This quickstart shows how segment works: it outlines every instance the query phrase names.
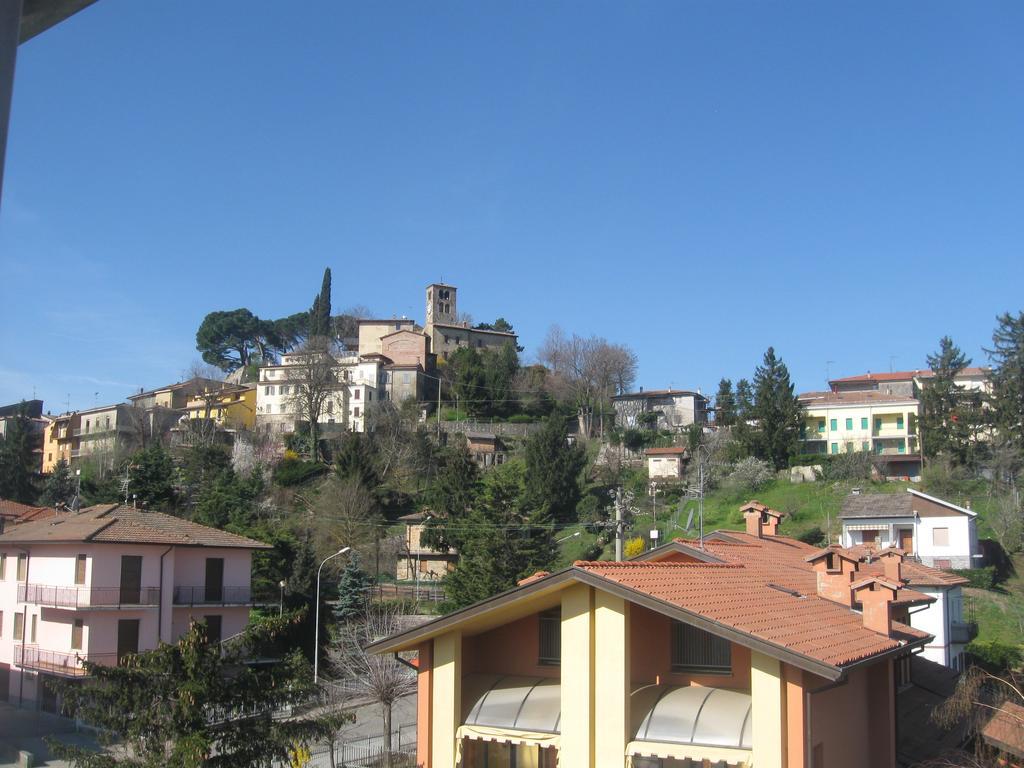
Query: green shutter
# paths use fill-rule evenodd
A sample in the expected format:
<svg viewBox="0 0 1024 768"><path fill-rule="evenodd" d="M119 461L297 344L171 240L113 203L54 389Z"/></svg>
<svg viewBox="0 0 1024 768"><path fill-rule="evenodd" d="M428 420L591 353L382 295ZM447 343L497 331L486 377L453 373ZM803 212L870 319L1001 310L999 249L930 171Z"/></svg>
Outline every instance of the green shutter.
<svg viewBox="0 0 1024 768"><path fill-rule="evenodd" d="M838 423L837 419L832 418L830 421L830 428L833 432L838 430Z"/></svg>
<svg viewBox="0 0 1024 768"><path fill-rule="evenodd" d="M822 419L818 421L818 432L820 433L824 433L825 429L825 421L826 420Z"/></svg>
<svg viewBox="0 0 1024 768"><path fill-rule="evenodd" d="M882 428L882 420L880 417L876 417L875 420L875 425L874 427L876 431L880 431Z"/></svg>
<svg viewBox="0 0 1024 768"><path fill-rule="evenodd" d="M897 416L897 429L902 430L904 427L904 418L902 415L898 415L900 416Z"/></svg>
<svg viewBox="0 0 1024 768"><path fill-rule="evenodd" d="M838 454L838 443L833 442L832 444L831 442L831 453L834 454Z"/></svg>
<svg viewBox="0 0 1024 768"><path fill-rule="evenodd" d="M861 420L861 429L863 430L867 430L868 428L868 418L866 417L862 417Z"/></svg>
<svg viewBox="0 0 1024 768"><path fill-rule="evenodd" d="M846 430L848 431L852 431L853 427L853 419L851 418L846 418Z"/></svg>
<svg viewBox="0 0 1024 768"><path fill-rule="evenodd" d="M869 451L869 444L866 440L861 443L861 450L865 452Z"/></svg>

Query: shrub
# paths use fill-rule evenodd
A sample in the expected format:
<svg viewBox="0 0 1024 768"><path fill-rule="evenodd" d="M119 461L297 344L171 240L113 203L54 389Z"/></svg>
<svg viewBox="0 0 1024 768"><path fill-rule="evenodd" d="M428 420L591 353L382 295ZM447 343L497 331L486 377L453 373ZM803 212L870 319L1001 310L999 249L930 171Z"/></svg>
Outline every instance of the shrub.
<svg viewBox="0 0 1024 768"><path fill-rule="evenodd" d="M966 650L980 666L993 673L999 674L1005 671L1017 668L1021 663L1024 657L1019 646L994 641L983 643L975 641L967 646Z"/></svg>
<svg viewBox="0 0 1024 768"><path fill-rule="evenodd" d="M770 482L774 479L774 471L769 463L753 457L747 457L734 464L722 484L723 488L728 492L734 495L757 490Z"/></svg>
<svg viewBox="0 0 1024 768"><path fill-rule="evenodd" d="M801 542L815 546L824 546L828 543L826 533L820 527L816 526L800 533L796 538Z"/></svg>
<svg viewBox="0 0 1024 768"><path fill-rule="evenodd" d="M299 484L326 471L326 467L316 462L309 462L298 459L285 458L276 467L273 474L273 479L276 484L286 487Z"/></svg>
<svg viewBox="0 0 1024 768"><path fill-rule="evenodd" d="M600 500L592 493L583 497L577 505L576 511L579 522L584 523L594 523L603 518Z"/></svg>
<svg viewBox="0 0 1024 768"><path fill-rule="evenodd" d="M537 420L532 416L528 414L518 413L520 414L514 414L508 417L507 421L510 423L519 424L532 423Z"/></svg>
<svg viewBox="0 0 1024 768"><path fill-rule="evenodd" d="M969 586L975 588L989 590L993 589L996 583L996 570L995 566L986 566L988 567L969 569L953 569L954 573L966 579L970 582Z"/></svg>
<svg viewBox="0 0 1024 768"><path fill-rule="evenodd" d="M824 480L832 482L839 481L866 481L871 479L873 463L871 454L864 451L850 452L835 455L826 463L822 465L822 476Z"/></svg>
<svg viewBox="0 0 1024 768"><path fill-rule="evenodd" d="M635 537L625 541L623 549L623 555L625 559L630 559L643 553L645 548L643 537Z"/></svg>

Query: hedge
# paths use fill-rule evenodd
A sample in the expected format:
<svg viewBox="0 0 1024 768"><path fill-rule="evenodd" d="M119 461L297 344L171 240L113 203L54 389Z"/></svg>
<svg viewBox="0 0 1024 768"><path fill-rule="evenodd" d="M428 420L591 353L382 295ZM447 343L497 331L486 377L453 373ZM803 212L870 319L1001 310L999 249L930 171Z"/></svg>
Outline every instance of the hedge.
<svg viewBox="0 0 1024 768"><path fill-rule="evenodd" d="M967 579L970 583L969 586L976 588L989 590L993 589L996 583L996 569L993 565L987 567L968 569L953 569L953 573Z"/></svg>

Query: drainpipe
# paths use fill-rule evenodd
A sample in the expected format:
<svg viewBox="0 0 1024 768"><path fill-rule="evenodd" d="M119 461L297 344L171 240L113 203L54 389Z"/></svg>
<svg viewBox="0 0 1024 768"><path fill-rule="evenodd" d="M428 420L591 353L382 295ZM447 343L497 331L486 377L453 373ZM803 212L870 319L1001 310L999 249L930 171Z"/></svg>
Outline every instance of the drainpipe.
<svg viewBox="0 0 1024 768"><path fill-rule="evenodd" d="M163 588L164 582L164 572L163 565L166 554L170 553L174 546L170 546L167 550L160 555L159 564L159 589L158 614L158 626L157 647L162 641L162 620L164 592Z"/></svg>

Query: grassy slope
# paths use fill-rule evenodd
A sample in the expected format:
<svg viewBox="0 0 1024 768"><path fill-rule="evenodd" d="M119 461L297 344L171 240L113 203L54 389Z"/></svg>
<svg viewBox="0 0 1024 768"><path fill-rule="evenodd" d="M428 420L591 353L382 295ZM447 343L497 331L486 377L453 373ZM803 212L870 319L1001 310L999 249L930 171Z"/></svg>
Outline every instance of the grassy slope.
<svg viewBox="0 0 1024 768"><path fill-rule="evenodd" d="M978 643L997 642L1020 645L1024 643L1024 554L1019 554L1014 557L1015 574L992 591L969 588L964 589L965 596L972 599L975 610L975 618L979 626Z"/></svg>

